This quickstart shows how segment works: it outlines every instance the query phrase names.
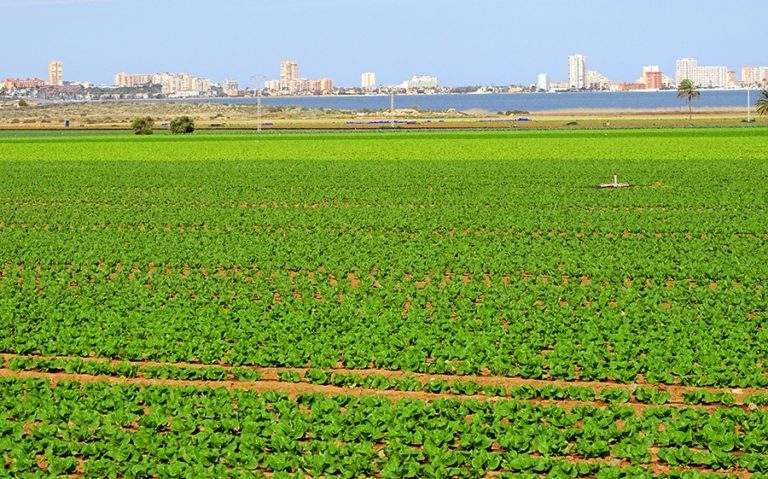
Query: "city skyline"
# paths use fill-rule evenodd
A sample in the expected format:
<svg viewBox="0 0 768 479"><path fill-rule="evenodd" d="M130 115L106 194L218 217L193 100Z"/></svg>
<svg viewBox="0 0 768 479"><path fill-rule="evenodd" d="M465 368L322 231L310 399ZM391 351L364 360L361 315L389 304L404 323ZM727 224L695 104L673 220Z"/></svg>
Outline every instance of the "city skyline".
<svg viewBox="0 0 768 479"><path fill-rule="evenodd" d="M637 77L638 65L659 64L664 72L673 72L677 58L693 57L708 65L725 65L739 72L744 65L766 64L760 41L745 41L744 33L761 31L757 16L738 15L739 23L730 21L731 10L758 6L758 2L736 1L734 8L721 8L717 2L686 0L670 5L648 0L635 2L632 15L626 15L626 7L602 0L579 6L563 0L504 2L497 0L481 0L470 7L459 1L440 2L445 8L435 9L437 2L426 1L414 6L404 0L376 1L360 5L349 0L329 0L321 5L305 0L260 3L259 8L242 0L224 0L214 9L196 9L197 0L157 2L117 0L62 2L31 0L24 2L0 0L3 11L11 16L35 15L35 25L10 23L8 35L26 40L15 45L0 65L0 77L46 76L40 67L55 57L67 64L66 79L108 84L119 71L189 71L201 77L236 80L242 85L254 85L253 76L276 77L273 66L286 58L294 58L302 64L302 76L309 78L331 77L337 85L359 85L361 72L375 72L379 85L396 84L417 74L436 75L444 85L496 85L532 83L538 73L547 72L551 78L568 78L561 59L578 51L588 56L591 67L608 77L630 81ZM195 47L132 49L128 38L156 31L174 39L192 35ZM590 35L572 36L566 26L589 25ZM386 34L387 22L398 24L398 36ZM718 36L709 34L713 18L718 18ZM259 30L244 24L260 17ZM460 35L451 35L456 28L467 31ZM287 20L293 34L284 34Z"/></svg>
<svg viewBox="0 0 768 479"><path fill-rule="evenodd" d="M533 81L518 84L510 83L509 87L533 87L539 90L574 90L589 89L623 91L628 90L673 88L684 79L690 79L696 87L706 88L765 87L768 82L768 66L759 66L748 64L733 68L726 66L701 66L697 58L678 58L670 76L658 65L643 65L640 77L634 82L627 79L611 79L600 72L588 68L588 56L581 54L572 54L567 57L567 70L565 80L559 80L546 72L539 73ZM77 80L65 79L63 75L63 61L54 60L48 63L47 81L33 75L6 77L2 85L6 88L32 88L44 85L58 87L71 85L131 88L152 85L162 86L162 93L195 92L210 91L213 86L221 87L230 96L236 96L240 85L238 81L226 76L220 81L184 72L127 73L123 71L114 74L114 83L98 85L88 80ZM506 85L486 85L479 83L464 85L449 85L440 84L436 75L417 74L399 83L387 85L377 83L377 72L362 72L358 85L340 85L331 78L308 79L300 75L299 63L292 59L283 59L279 66L279 78L270 79L265 75L253 76L255 85L244 85L249 89L263 89L273 93L292 94L303 93L330 94L337 88L370 91L380 88L395 88L411 90L444 87L457 88L472 87L501 87Z"/></svg>

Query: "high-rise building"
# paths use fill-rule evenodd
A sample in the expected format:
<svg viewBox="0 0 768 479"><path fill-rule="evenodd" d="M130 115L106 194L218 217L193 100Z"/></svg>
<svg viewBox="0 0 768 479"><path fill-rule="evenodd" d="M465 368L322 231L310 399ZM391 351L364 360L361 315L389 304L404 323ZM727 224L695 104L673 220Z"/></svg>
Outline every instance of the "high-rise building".
<svg viewBox="0 0 768 479"><path fill-rule="evenodd" d="M376 86L376 74L372 72L364 72L361 76L361 88L365 90L373 90Z"/></svg>
<svg viewBox="0 0 768 479"><path fill-rule="evenodd" d="M569 56L569 87L573 89L582 89L587 87L587 71L586 56L579 54Z"/></svg>
<svg viewBox="0 0 768 479"><path fill-rule="evenodd" d="M537 77L537 81L536 86L537 90L542 91L550 91L550 80L548 74L544 73L540 73Z"/></svg>
<svg viewBox="0 0 768 479"><path fill-rule="evenodd" d="M198 77L185 73L132 74L122 72L115 75L115 85L118 87L137 87L151 85L160 85L162 94L184 96L193 96L210 93L212 86L212 82L208 79Z"/></svg>
<svg viewBox="0 0 768 479"><path fill-rule="evenodd" d="M329 78L323 78L321 79L320 80L320 92L323 94L329 94L333 93L333 83L331 79Z"/></svg>
<svg viewBox="0 0 768 479"><path fill-rule="evenodd" d="M675 81L678 86L683 80L688 79L693 82L697 75L698 65L698 61L693 58L684 58L676 61L676 70Z"/></svg>
<svg viewBox="0 0 768 479"><path fill-rule="evenodd" d="M659 90L663 88L664 79L663 78L663 73L660 71L649 71L644 73L644 82L646 89L653 90Z"/></svg>
<svg viewBox="0 0 768 479"><path fill-rule="evenodd" d="M404 82L399 86L408 90L430 90L438 88L438 80L436 76L426 75L415 75L409 80Z"/></svg>
<svg viewBox="0 0 768 479"><path fill-rule="evenodd" d="M593 89L605 89L609 88L610 84L610 80L604 75L597 71L591 70L587 72L586 87Z"/></svg>
<svg viewBox="0 0 768 479"><path fill-rule="evenodd" d="M120 87L136 87L148 85L152 84L153 79L153 75L149 74L130 74L123 72L121 72L115 75L115 86Z"/></svg>
<svg viewBox="0 0 768 479"><path fill-rule="evenodd" d="M286 82L294 81L299 80L299 68L298 63L292 60L283 60L280 65L280 80Z"/></svg>
<svg viewBox="0 0 768 479"><path fill-rule="evenodd" d="M725 66L699 66L697 60L692 58L683 58L676 61L676 76L675 80L678 85L684 80L689 80L696 86L701 87L720 88L727 87L729 83L728 78L728 68Z"/></svg>
<svg viewBox="0 0 768 479"><path fill-rule="evenodd" d="M280 80L273 79L275 80L266 80L264 83L264 88L270 91L279 91L280 89Z"/></svg>
<svg viewBox="0 0 768 479"><path fill-rule="evenodd" d="M729 69L725 66L703 66L705 67L700 67L698 81L697 85L703 87L718 88L729 87L728 73Z"/></svg>
<svg viewBox="0 0 768 479"><path fill-rule="evenodd" d="M655 90L659 90L663 88L664 78L662 71L658 65L647 65L643 67L643 73L641 81L645 86L646 89Z"/></svg>
<svg viewBox="0 0 768 479"><path fill-rule="evenodd" d="M48 85L55 86L63 86L63 62L55 60L50 62L48 68Z"/></svg>
<svg viewBox="0 0 768 479"><path fill-rule="evenodd" d="M741 82L743 86L759 86L761 87L768 84L768 67L758 67L746 66L742 68L741 77Z"/></svg>
<svg viewBox="0 0 768 479"><path fill-rule="evenodd" d="M328 78L318 79L302 79L299 75L299 66L294 60L283 60L280 64L280 80L269 80L265 81L265 88L274 94L324 94L333 93L333 84L332 80Z"/></svg>
<svg viewBox="0 0 768 479"><path fill-rule="evenodd" d="M239 84L234 80L225 80L222 85L222 90L225 95L230 96L237 96L239 93Z"/></svg>
<svg viewBox="0 0 768 479"><path fill-rule="evenodd" d="M758 81L765 85L766 84L768 84L768 67L758 67Z"/></svg>
<svg viewBox="0 0 768 479"><path fill-rule="evenodd" d="M750 66L742 66L741 79L743 86L751 86L757 83L757 68Z"/></svg>

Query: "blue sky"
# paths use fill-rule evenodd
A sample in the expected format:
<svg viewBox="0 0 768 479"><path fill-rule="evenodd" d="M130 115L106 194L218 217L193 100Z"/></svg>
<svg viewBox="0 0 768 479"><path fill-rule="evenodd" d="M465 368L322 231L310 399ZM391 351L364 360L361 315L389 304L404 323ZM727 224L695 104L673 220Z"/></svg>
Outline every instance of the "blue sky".
<svg viewBox="0 0 768 479"><path fill-rule="evenodd" d="M276 78L281 58L298 60L303 78L330 77L342 85L357 85L362 71L376 71L380 83L397 83L414 74L434 74L446 85L533 83L538 72L548 72L555 80L567 77L567 55L579 52L588 56L588 66L616 79L635 80L643 64L660 64L666 73L672 73L676 57L697 56L703 64L725 64L739 71L743 64L768 64L768 31L765 27L766 0L264 0L0 0L4 45L0 60L0 78L11 76L45 76L47 61L57 58L64 62L66 79L111 83L116 72L187 71L219 81L229 76L247 84L255 74Z"/></svg>

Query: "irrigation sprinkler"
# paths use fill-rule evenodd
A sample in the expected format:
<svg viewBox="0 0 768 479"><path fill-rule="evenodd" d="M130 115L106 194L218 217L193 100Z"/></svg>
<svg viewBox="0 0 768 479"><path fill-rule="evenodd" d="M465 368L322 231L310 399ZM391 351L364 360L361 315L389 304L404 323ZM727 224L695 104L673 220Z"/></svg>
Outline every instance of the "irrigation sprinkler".
<svg viewBox="0 0 768 479"><path fill-rule="evenodd" d="M604 183L597 185L598 188L603 189L610 189L627 188L631 187L631 183L625 183L619 182L619 177L617 173L614 173L612 182L608 183Z"/></svg>

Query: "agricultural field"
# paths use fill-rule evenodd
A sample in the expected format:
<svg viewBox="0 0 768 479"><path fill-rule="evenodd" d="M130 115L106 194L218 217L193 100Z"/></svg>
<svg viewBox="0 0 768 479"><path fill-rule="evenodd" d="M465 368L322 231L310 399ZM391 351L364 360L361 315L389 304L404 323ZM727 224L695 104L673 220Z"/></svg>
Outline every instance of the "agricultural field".
<svg viewBox="0 0 768 479"><path fill-rule="evenodd" d="M1 133L0 143L0 477L269 477L768 478L768 135L766 128L506 132L233 133L138 137L126 134ZM619 190L596 189L616 172L633 187Z"/></svg>

